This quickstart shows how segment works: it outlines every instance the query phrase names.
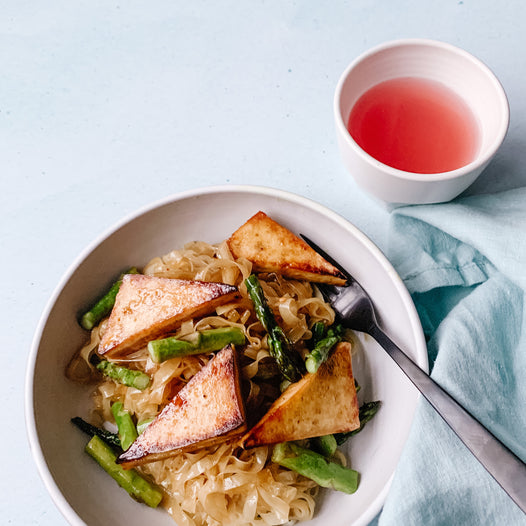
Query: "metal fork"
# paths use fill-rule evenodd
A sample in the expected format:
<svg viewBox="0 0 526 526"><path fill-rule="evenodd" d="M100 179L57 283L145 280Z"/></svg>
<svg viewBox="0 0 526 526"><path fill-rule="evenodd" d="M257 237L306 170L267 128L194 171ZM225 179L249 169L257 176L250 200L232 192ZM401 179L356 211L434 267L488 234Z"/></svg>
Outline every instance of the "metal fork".
<svg viewBox="0 0 526 526"><path fill-rule="evenodd" d="M340 322L346 327L369 334L379 343L413 383L420 392L503 489L519 507L526 514L526 464L510 450L455 400L397 346L379 326L372 301L360 284L333 259L311 240L302 234L303 239L317 252L341 271L347 279L348 285L341 287L322 284L316 285L327 301L331 304Z"/></svg>

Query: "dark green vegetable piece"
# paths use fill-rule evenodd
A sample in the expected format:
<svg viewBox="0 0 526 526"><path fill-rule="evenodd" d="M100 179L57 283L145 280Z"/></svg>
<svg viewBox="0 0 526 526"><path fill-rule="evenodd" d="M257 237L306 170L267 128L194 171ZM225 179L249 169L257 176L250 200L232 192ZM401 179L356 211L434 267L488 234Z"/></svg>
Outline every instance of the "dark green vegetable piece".
<svg viewBox="0 0 526 526"><path fill-rule="evenodd" d="M280 383L279 388L280 388L280 392L282 393L293 383L287 379L283 379Z"/></svg>
<svg viewBox="0 0 526 526"><path fill-rule="evenodd" d="M114 305L117 294L121 285L123 276L126 274L136 274L140 273L137 268L133 267L126 272L122 274L119 278L101 298L85 313L84 313L80 319L80 324L85 330L90 330L94 327L105 317L110 313Z"/></svg>
<svg viewBox="0 0 526 526"><path fill-rule="evenodd" d="M337 449L338 445L335 437L333 434L329 434L311 439L313 449L328 458L332 457L335 453Z"/></svg>
<svg viewBox="0 0 526 526"><path fill-rule="evenodd" d="M103 374L121 384L141 390L143 390L150 386L151 380L149 376L145 373L140 371L130 369L104 359L97 362L95 366Z"/></svg>
<svg viewBox="0 0 526 526"><path fill-rule="evenodd" d="M304 363L299 354L292 346L281 327L277 323L264 295L261 285L256 275L252 274L245 281L249 295L253 303L257 317L260 322L268 334L268 339L269 351L278 364L282 375L290 382L297 382L302 376L305 369Z"/></svg>
<svg viewBox="0 0 526 526"><path fill-rule="evenodd" d="M155 509L160 503L163 496L161 492L142 477L133 469L126 470L116 463L117 456L111 448L101 439L95 435L88 443L85 450L113 479L135 499L144 503Z"/></svg>
<svg viewBox="0 0 526 526"><path fill-rule="evenodd" d="M381 406L381 401L374 401L365 403L359 408L359 413L360 427L352 431L345 433L338 433L334 435L338 445L342 445L347 439L361 431L364 427L374 416L377 412Z"/></svg>
<svg viewBox="0 0 526 526"><path fill-rule="evenodd" d="M273 448L272 461L282 466L292 470L304 476L313 480L321 486L338 490L347 493L353 493L357 490L359 481L359 474L357 471L344 467L339 464L330 461L322 455L313 451L299 446L292 442L288 442L278 444Z"/></svg>
<svg viewBox="0 0 526 526"><path fill-rule="evenodd" d="M342 340L344 329L341 325L335 325L327 330L326 335L316 343L314 347L306 357L305 363L307 371L310 373L315 373L323 362L326 361L333 347Z"/></svg>
<svg viewBox="0 0 526 526"><path fill-rule="evenodd" d="M262 359L258 362L258 368L257 372L255 376L256 379L267 380L273 379L281 377L281 373L277 363L271 356L269 356Z"/></svg>
<svg viewBox="0 0 526 526"><path fill-rule="evenodd" d="M136 427L129 412L124 409L122 402L116 402L111 406L111 410L118 428L119 439L123 450L126 451L138 436Z"/></svg>
<svg viewBox="0 0 526 526"><path fill-rule="evenodd" d="M111 432L92 425L84 420L80 417L75 417L70 420L75 425L82 431L92 437L97 436L109 445L116 448L121 449L121 443L119 438L117 434Z"/></svg>
<svg viewBox="0 0 526 526"><path fill-rule="evenodd" d="M326 331L326 327L323 322L319 321L314 324L311 329L312 337L309 342L310 346L310 349L314 348L317 343L322 340L325 335Z"/></svg>
<svg viewBox="0 0 526 526"><path fill-rule="evenodd" d="M241 345L245 344L245 336L243 330L237 327L220 327L222 328L210 329L196 332L190 335L180 339L172 337L151 341L148 344L148 350L153 362L160 363L174 357L178 357L221 350L228 344Z"/></svg>

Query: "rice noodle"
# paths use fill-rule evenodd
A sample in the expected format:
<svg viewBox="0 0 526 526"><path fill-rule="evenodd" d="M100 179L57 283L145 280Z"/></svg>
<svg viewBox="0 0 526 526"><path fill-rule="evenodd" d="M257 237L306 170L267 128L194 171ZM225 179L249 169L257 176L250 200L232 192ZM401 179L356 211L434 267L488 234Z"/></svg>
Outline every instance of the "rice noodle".
<svg viewBox="0 0 526 526"><path fill-rule="evenodd" d="M265 446L242 450L230 441L192 452L180 452L167 459L142 465L139 469L164 490L163 505L179 526L252 525L279 525L313 518L318 487L314 482L269 461L273 447ZM187 335L197 330L234 325L244 331L247 341L243 354L242 373L249 386L247 406L268 406L277 395L274 388L257 378L261 363L269 356L266 335L261 325L256 319L243 281L252 271L251 262L242 259L234 260L225 242L215 245L199 242L192 242L163 256L152 259L144 269L144 274L162 277L221 282L238 286L242 297L217 309L215 314L201 319L186 321L174 332L175 336ZM171 359L161 364L152 363L145 348L119 361L148 373L152 379L152 385L143 392L108 380L99 381L93 392L93 410L98 420L112 422L111 404L119 399L138 422L155 416L188 380L208 362L210 356L202 355ZM260 280L269 304L288 337L301 348L301 342L312 337L310 328L317 321L334 323L334 313L309 283L286 279L274 274L260 274ZM106 326L104 321L91 332L90 342L81 350L68 369L68 376L84 381L91 375L80 376L82 362L90 368L89 357L96 349Z"/></svg>

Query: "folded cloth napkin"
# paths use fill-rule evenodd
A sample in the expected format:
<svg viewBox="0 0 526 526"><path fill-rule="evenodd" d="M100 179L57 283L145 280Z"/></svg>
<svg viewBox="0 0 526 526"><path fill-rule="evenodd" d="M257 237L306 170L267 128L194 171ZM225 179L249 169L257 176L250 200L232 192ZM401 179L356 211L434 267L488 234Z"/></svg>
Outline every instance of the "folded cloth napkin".
<svg viewBox="0 0 526 526"><path fill-rule="evenodd" d="M391 220L388 256L410 291L421 319L428 345L431 376L521 458L526 461L526 321L524 305L526 286L526 187L498 194L468 197L446 204L403 207L394 211ZM374 522L380 526L401 525L526 525L526 517L471 454L425 400L421 398L408 441L399 463L382 513Z"/></svg>

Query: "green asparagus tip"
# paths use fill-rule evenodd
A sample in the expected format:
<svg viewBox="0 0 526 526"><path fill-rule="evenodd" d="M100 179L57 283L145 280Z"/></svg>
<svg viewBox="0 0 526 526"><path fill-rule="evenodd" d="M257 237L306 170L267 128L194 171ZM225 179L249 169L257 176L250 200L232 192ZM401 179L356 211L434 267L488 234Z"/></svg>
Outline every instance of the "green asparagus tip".
<svg viewBox="0 0 526 526"><path fill-rule="evenodd" d="M267 337L269 352L276 361L283 377L291 382L297 382L302 376L305 369L305 365L300 355L292 346L285 334L283 330L278 324L273 313L268 304L259 280L255 274L251 274L245 281L249 296L253 304L256 315L259 321L267 333Z"/></svg>
<svg viewBox="0 0 526 526"><path fill-rule="evenodd" d="M126 451L136 439L138 435L137 430L130 414L127 410L124 409L122 402L116 402L111 405L111 410L118 428L119 437L123 450Z"/></svg>
<svg viewBox="0 0 526 526"><path fill-rule="evenodd" d="M132 267L122 274L120 276L116 282L114 282L107 292L86 312L81 317L79 321L80 324L84 329L89 330L93 329L98 323L110 313L114 305L117 294L121 285L123 276L126 274L136 274L140 273L136 267Z"/></svg>
<svg viewBox="0 0 526 526"><path fill-rule="evenodd" d="M98 436L105 442L109 445L121 451L121 443L119 438L117 434L111 432L101 428L92 425L81 418L77 416L71 419L71 422L78 428L82 431L87 434L91 437Z"/></svg>
<svg viewBox="0 0 526 526"><path fill-rule="evenodd" d="M373 401L362 404L359 409L359 413L360 427L352 431L344 433L340 433L334 434L338 445L342 445L347 439L363 430L365 426L377 413L381 406L381 401Z"/></svg>
<svg viewBox="0 0 526 526"><path fill-rule="evenodd" d="M332 325L320 339L318 339L309 353L306 358L305 365L308 372L313 373L317 372L320 365L328 359L332 350L342 339L344 332L342 325ZM320 330L316 330L318 334L322 334Z"/></svg>

